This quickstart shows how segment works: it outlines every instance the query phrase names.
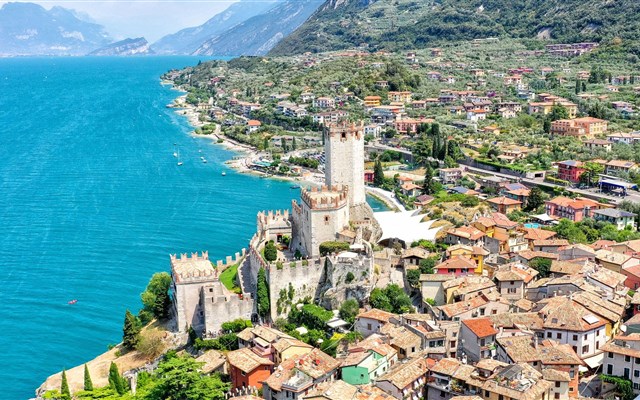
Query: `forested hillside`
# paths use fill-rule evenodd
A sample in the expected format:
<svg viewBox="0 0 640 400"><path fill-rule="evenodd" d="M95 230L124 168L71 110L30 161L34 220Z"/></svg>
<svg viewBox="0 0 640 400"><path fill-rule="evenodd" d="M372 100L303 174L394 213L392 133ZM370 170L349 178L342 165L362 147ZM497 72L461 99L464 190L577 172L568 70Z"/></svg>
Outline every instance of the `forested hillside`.
<svg viewBox="0 0 640 400"><path fill-rule="evenodd" d="M618 37L624 40L636 41L640 30L640 22L636 17L640 12L640 2L632 0L397 0L327 0L304 24L274 47L270 55L285 55L301 53L307 51L317 52L349 48L366 43L370 49L396 50L427 47L446 41L493 37L539 38L563 42L596 41L610 40Z"/></svg>

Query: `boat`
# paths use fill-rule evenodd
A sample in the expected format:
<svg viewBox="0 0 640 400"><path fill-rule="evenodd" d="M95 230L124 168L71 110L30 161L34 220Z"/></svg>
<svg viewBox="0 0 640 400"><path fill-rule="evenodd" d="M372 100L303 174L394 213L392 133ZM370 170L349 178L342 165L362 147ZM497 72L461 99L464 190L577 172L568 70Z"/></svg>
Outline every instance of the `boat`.
<svg viewBox="0 0 640 400"><path fill-rule="evenodd" d="M74 299L67 302L69 303L67 304L71 305L76 304L78 300L76 299Z"/></svg>
<svg viewBox="0 0 640 400"><path fill-rule="evenodd" d="M300 189L300 186L296 185L292 185L291 184L290 189Z"/></svg>
<svg viewBox="0 0 640 400"><path fill-rule="evenodd" d="M221 174L222 176L226 176L226 172L222 172Z"/></svg>
<svg viewBox="0 0 640 400"><path fill-rule="evenodd" d="M178 155L175 151L173 154L174 157L177 157Z"/></svg>
<svg viewBox="0 0 640 400"><path fill-rule="evenodd" d="M177 166L182 166L183 164L183 162L179 161L177 164Z"/></svg>
<svg viewBox="0 0 640 400"><path fill-rule="evenodd" d="M203 158L202 157L202 162L206 164L207 162L207 160Z"/></svg>

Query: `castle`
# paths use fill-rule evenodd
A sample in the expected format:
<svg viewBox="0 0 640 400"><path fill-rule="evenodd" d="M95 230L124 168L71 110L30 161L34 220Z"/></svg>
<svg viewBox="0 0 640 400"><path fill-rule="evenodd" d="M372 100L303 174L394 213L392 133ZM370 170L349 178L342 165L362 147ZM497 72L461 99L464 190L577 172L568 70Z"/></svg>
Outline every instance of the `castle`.
<svg viewBox="0 0 640 400"><path fill-rule="evenodd" d="M249 306L254 312L253 295L256 291L258 273L261 268L265 270L270 293L271 319L285 315L294 303L308 297L334 309L347 298L365 299L373 286L373 254L368 241L374 241L380 236L380 229L366 200L364 185L364 125L344 122L324 129L325 147L325 185L319 188L301 189L300 201L292 200L292 210L260 212L257 216L257 232L250 241L247 258L244 251L233 260L229 258L228 263L240 263L238 270L242 295L231 294L219 281L218 275L224 267L214 268L203 256L184 260L172 256L173 297L178 331L192 325L197 332L216 332L223 321L247 317ZM331 254L321 254L321 243L336 241L347 242L350 250ZM265 246L270 241L277 243L279 250L276 262L267 262L262 254ZM292 295L282 296L283 291Z"/></svg>

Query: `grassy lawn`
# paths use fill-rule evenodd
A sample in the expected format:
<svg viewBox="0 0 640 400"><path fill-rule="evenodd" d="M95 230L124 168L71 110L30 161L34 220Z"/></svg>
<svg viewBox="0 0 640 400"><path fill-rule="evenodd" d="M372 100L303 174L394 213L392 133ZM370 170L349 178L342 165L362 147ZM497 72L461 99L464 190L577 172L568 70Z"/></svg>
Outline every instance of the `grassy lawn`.
<svg viewBox="0 0 640 400"><path fill-rule="evenodd" d="M241 293L241 289L236 283L237 279L237 275L238 263L229 267L223 271L220 275L219 279L224 285L227 289L234 293Z"/></svg>

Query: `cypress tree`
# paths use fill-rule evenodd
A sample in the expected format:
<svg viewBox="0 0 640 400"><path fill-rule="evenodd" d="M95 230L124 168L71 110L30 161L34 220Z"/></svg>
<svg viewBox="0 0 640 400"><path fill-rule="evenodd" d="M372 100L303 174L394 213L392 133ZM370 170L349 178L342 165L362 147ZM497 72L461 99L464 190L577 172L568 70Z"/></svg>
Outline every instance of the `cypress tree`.
<svg viewBox="0 0 640 400"><path fill-rule="evenodd" d="M89 370L88 369L87 364L85 364L84 367L84 390L87 391L93 391L93 385Z"/></svg>
<svg viewBox="0 0 640 400"><path fill-rule="evenodd" d="M112 361L109 370L109 375L108 379L110 387L116 391L117 393L121 395L125 393L127 389L124 379L120 376L117 365Z"/></svg>
<svg viewBox="0 0 640 400"><path fill-rule="evenodd" d="M258 272L257 279L257 297L256 295L258 313L260 316L265 317L267 316L270 308L269 291L266 279L266 273L264 268L260 268Z"/></svg>
<svg viewBox="0 0 640 400"><path fill-rule="evenodd" d="M374 166L374 178L373 182L374 186L379 187L383 185L384 181L384 172L381 163L379 159L376 159Z"/></svg>
<svg viewBox="0 0 640 400"><path fill-rule="evenodd" d="M61 391L62 399L66 400L70 400L71 398L71 394L67 379L66 372L66 370L63 370L62 372Z"/></svg>
<svg viewBox="0 0 640 400"><path fill-rule="evenodd" d="M581 88L582 91L585 92L587 91L587 85L585 81L582 81Z"/></svg>
<svg viewBox="0 0 640 400"><path fill-rule="evenodd" d="M576 80L575 87L575 93L578 94L580 93L581 89L581 85L579 80Z"/></svg>
<svg viewBox="0 0 640 400"><path fill-rule="evenodd" d="M123 328L123 346L127 349L131 350L135 349L139 339L139 335L141 328L139 323L136 317L128 310L126 310Z"/></svg>

